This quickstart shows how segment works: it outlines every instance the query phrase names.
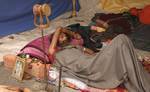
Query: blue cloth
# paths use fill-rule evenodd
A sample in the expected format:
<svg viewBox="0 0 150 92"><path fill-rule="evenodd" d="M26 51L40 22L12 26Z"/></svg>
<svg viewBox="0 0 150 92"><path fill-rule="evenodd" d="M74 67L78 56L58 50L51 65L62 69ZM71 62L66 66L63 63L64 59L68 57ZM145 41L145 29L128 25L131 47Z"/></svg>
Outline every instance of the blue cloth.
<svg viewBox="0 0 150 92"><path fill-rule="evenodd" d="M67 11L72 10L72 0L0 0L0 31L0 36L4 36L9 34L21 32L31 29L33 29L35 27L33 23L33 16L32 9L33 5L38 3L42 4L45 3L49 3L51 5L52 9L52 15L48 18L52 19L56 18L58 16L63 13ZM80 7L79 5L79 1L77 0L77 6L76 4L77 9L78 11Z"/></svg>

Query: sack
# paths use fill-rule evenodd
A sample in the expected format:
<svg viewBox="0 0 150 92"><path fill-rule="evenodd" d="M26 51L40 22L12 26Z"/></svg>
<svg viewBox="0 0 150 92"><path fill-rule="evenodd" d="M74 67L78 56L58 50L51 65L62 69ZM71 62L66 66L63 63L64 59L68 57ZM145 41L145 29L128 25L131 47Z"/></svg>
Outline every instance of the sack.
<svg viewBox="0 0 150 92"><path fill-rule="evenodd" d="M46 64L46 68L45 68L45 64L42 64L39 60L38 62L33 62L33 63L30 62L30 60L27 61L27 65L25 69L25 72L37 78L37 79L44 79L45 78L45 75L47 76L47 73L50 67L50 64ZM47 69L47 70L44 69ZM47 71L47 72L44 71ZM46 74L45 74L46 73Z"/></svg>
<svg viewBox="0 0 150 92"><path fill-rule="evenodd" d="M10 54L5 55L3 57L4 65L5 69L9 70L13 69L14 66L16 61L16 55Z"/></svg>

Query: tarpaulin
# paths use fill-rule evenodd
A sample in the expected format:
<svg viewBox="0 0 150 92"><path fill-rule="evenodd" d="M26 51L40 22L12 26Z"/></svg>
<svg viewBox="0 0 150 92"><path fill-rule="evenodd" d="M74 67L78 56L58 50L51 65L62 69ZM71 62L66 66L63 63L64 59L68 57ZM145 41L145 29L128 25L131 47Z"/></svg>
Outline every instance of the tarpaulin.
<svg viewBox="0 0 150 92"><path fill-rule="evenodd" d="M61 14L70 10L72 10L72 0L0 0L0 36L4 36L9 34L21 32L34 28L33 20L33 16L32 9L33 5L38 3L40 4L47 3L51 5L52 9L52 15L48 18L53 19L60 15ZM76 0L77 4L76 5L76 9L79 10L79 2L80 1Z"/></svg>

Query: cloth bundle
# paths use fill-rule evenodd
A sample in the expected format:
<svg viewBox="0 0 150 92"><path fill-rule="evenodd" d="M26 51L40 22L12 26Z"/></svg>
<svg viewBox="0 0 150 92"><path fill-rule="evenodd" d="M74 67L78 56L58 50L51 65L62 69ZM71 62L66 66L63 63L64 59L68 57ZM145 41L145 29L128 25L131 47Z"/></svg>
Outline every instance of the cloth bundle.
<svg viewBox="0 0 150 92"><path fill-rule="evenodd" d="M50 44L51 40L51 36L50 35L46 35L45 37L44 35L44 44L45 48L43 50L43 46L42 37L36 39L32 41L22 48L18 54L19 55L24 54L28 54L32 57L39 59L42 61L43 61L43 64L45 60L46 63L53 63L48 61L50 61L49 58L48 51Z"/></svg>

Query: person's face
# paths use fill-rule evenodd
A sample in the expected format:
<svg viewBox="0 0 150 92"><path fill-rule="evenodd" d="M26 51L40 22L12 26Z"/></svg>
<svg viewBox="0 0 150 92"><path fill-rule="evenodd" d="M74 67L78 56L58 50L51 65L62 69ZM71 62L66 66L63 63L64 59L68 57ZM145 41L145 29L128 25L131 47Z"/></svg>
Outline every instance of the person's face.
<svg viewBox="0 0 150 92"><path fill-rule="evenodd" d="M67 37L65 33L60 33L59 38L58 40L60 44L66 43L67 41Z"/></svg>
<svg viewBox="0 0 150 92"><path fill-rule="evenodd" d="M80 39L83 38L79 35L81 34L75 33L74 36L75 39Z"/></svg>

